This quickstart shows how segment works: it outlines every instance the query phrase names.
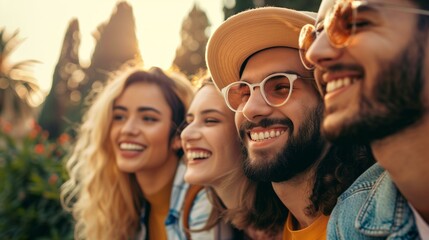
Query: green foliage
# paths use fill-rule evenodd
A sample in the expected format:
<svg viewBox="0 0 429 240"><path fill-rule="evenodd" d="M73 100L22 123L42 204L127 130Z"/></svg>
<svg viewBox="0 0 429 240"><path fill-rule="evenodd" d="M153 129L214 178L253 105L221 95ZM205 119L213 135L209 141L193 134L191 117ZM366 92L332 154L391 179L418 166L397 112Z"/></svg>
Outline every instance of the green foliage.
<svg viewBox="0 0 429 240"><path fill-rule="evenodd" d="M73 239L73 224L71 215L64 211L59 200L60 187L67 177L62 161L70 144L68 135L62 135L59 139L52 141L47 141L47 133L41 130L40 126L33 122L32 130L23 138L19 140L10 136L13 127L10 123L0 120L0 235L0 239Z"/></svg>

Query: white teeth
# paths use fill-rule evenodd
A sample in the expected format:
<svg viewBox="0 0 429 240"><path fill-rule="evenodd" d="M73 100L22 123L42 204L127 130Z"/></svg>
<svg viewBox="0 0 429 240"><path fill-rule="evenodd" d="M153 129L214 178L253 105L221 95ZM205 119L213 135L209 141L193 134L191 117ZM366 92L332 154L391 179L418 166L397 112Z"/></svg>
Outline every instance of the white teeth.
<svg viewBox="0 0 429 240"><path fill-rule="evenodd" d="M270 137L270 133L269 132L265 132L264 134L264 138L269 138Z"/></svg>
<svg viewBox="0 0 429 240"><path fill-rule="evenodd" d="M280 136L282 134L286 131L282 130L275 130L277 131L272 130L271 131L259 132L260 133L255 132L251 132L250 135L251 140L255 141L259 141L269 139Z"/></svg>
<svg viewBox="0 0 429 240"><path fill-rule="evenodd" d="M188 159L205 159L211 156L211 153L207 152L199 151L188 151L186 155Z"/></svg>
<svg viewBox="0 0 429 240"><path fill-rule="evenodd" d="M144 147L141 145L130 143L121 143L119 146L120 149L123 150L137 150L139 151L144 150Z"/></svg>
<svg viewBox="0 0 429 240"><path fill-rule="evenodd" d="M340 78L336 80L328 82L327 86L326 87L326 92L328 93L336 90L343 87L351 85L352 83L356 81L356 78L344 77L346 78Z"/></svg>

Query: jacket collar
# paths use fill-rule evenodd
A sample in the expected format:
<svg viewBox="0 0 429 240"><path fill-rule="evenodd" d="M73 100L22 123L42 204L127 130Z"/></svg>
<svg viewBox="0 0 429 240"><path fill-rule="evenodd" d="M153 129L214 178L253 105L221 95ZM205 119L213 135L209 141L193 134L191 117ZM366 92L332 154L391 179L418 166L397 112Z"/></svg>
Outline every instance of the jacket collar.
<svg viewBox="0 0 429 240"><path fill-rule="evenodd" d="M361 232L366 235L379 237L399 234L399 237L405 234L418 236L413 215L411 210L406 200L397 189L390 177L388 173L385 170L379 177L370 191L368 197L359 212L355 222L355 227Z"/></svg>

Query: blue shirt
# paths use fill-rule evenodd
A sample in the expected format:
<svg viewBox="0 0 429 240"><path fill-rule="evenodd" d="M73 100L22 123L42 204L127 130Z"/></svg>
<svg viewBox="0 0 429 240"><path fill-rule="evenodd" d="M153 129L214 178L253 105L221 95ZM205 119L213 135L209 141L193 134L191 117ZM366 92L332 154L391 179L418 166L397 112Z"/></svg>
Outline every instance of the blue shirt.
<svg viewBox="0 0 429 240"><path fill-rule="evenodd" d="M184 181L184 175L186 171L186 167L182 160L180 161L177 168L173 184L170 202L169 212L165 222L165 226L167 234L167 238L170 240L186 240L185 230L183 225L182 214L183 206L186 194L189 187L189 184ZM205 190L201 190L197 195L192 206L188 220L190 229L196 230L204 227L212 209L212 206L207 197L207 194ZM145 224L147 216L146 210L147 208L143 207L141 217L141 229L136 239L142 240L147 239L147 229ZM191 232L191 237L193 240L206 239L214 239L214 229L201 232Z"/></svg>
<svg viewBox="0 0 429 240"><path fill-rule="evenodd" d="M338 202L331 215L328 224L328 239L351 239L355 240L372 239L387 239L391 240L396 239L400 240L413 239L420 239L417 230L413 214L406 200L397 189L387 172L376 163L366 171L338 198Z"/></svg>

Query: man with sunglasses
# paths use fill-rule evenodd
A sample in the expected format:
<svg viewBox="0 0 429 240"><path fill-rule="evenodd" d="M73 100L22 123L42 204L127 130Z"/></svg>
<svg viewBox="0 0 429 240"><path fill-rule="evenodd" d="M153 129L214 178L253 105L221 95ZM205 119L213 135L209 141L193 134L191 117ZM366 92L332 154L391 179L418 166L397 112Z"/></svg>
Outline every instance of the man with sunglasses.
<svg viewBox="0 0 429 240"><path fill-rule="evenodd" d="M328 239L419 239L429 239L429 113L429 31L429 1L383 0L358 1L354 0L322 0L315 27L308 25L302 29L300 38L301 56L304 64L309 68L316 67L315 74L319 86L324 94L325 116L322 126L323 131L328 138L334 142L357 142L370 144L377 164L369 169L340 197L329 222Z"/></svg>
<svg viewBox="0 0 429 240"><path fill-rule="evenodd" d="M305 69L300 60L298 50L298 38L301 27L306 24L315 22L310 13L305 13L283 8L267 7L245 11L229 18L215 31L209 40L206 54L207 66L216 85L222 93L229 108L235 112L235 123L243 145L243 165L246 175L254 181L271 182L273 189L288 211L288 216L273 216L273 220L278 219L284 223L283 239L326 239L326 226L330 212L335 204L337 196L349 186L372 162L367 159L367 164L356 165L356 157L364 148L353 146L342 148L330 148L320 135L320 124L322 117L323 103L311 72ZM265 214L257 209L251 209L259 214ZM258 196L264 202L264 196Z"/></svg>

